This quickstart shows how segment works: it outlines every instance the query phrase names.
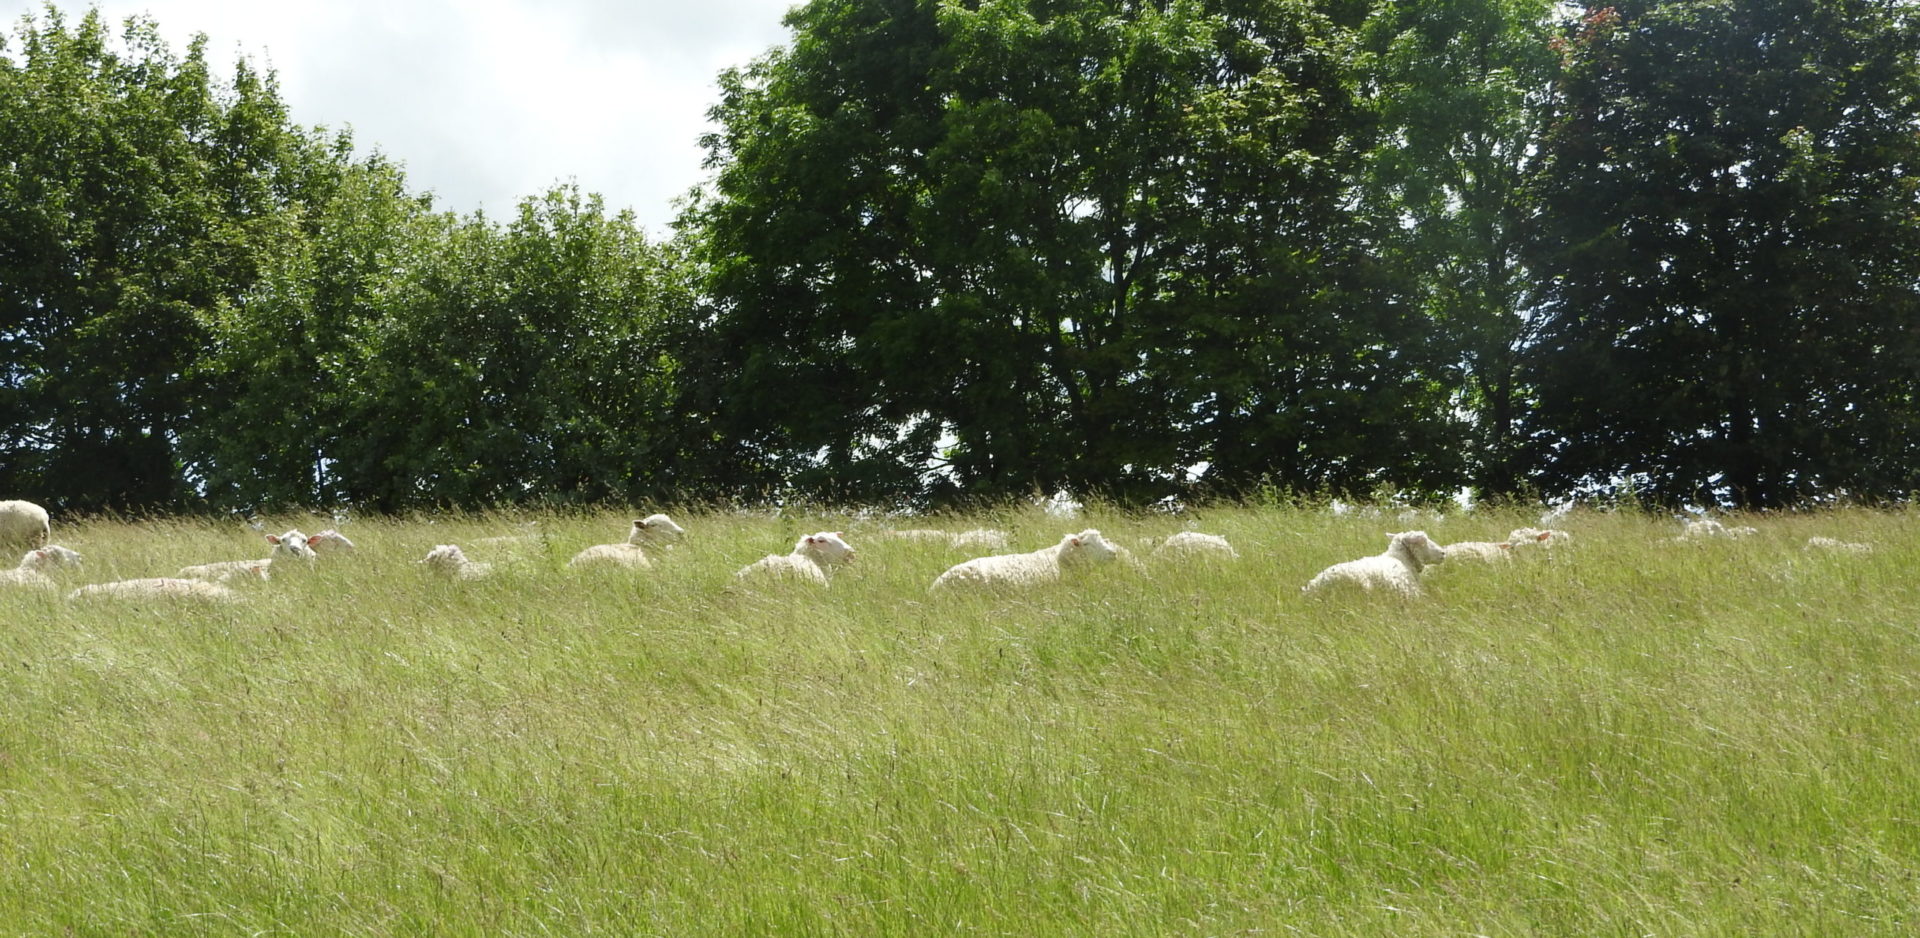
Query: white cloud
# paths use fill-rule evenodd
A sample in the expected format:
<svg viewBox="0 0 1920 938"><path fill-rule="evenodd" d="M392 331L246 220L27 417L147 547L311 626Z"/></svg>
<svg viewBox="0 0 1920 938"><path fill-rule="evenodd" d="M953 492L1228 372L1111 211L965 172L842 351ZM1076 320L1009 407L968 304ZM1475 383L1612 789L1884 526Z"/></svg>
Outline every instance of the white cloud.
<svg viewBox="0 0 1920 938"><path fill-rule="evenodd" d="M438 205L463 212L481 209L498 218L509 216L518 200L567 180L604 195L611 210L631 207L650 232L663 235L672 216L671 201L702 178L698 137L708 129L704 113L716 101L715 75L787 39L781 20L796 0L656 0L638 3L615 0L336 0L332 2L263 3L258 0L100 0L101 14L116 23L130 15L150 15L178 51L195 32L208 35L210 59L222 66L241 56L275 70L294 121L351 128L362 151L376 148L405 165L413 189L434 191ZM0 17L11 34L20 16L41 10L39 0L0 0ZM69 19L77 19L86 7L62 3Z"/></svg>

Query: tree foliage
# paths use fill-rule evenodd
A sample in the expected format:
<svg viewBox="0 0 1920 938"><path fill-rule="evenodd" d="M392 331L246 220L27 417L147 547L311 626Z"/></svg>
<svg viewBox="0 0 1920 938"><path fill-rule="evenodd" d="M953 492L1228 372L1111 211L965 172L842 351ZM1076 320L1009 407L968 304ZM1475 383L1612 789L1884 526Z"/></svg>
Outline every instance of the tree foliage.
<svg viewBox="0 0 1920 938"><path fill-rule="evenodd" d="M1915 488L1915 384L1920 368L1915 288L1920 282L1920 214L1916 214L1916 158L1920 156L1920 40L1910 5L1886 0L1729 0L1711 3L1629 3L1587 10L1559 42L1566 61L1538 178L1535 268L1545 287L1539 336L1526 366L1539 395L1529 421L1539 478L1550 489L1635 484L1662 498L1770 506L1835 492L1881 497Z"/></svg>
<svg viewBox="0 0 1920 938"><path fill-rule="evenodd" d="M142 18L113 31L94 13L70 21L50 5L0 44L0 342L0 491L74 511L353 505L376 509L786 494L921 503L1069 488L1129 501L1279 488L1334 494L1580 494L1632 487L1661 500L1770 506L1826 496L1901 497L1918 485L1920 40L1911 0L1642 0L1576 11L1543 0L811 0L789 14L790 41L721 76L705 158L711 174L663 241L571 184L525 198L504 218L442 212L380 153L291 119L272 74L241 60L217 78L200 39L175 55Z"/></svg>

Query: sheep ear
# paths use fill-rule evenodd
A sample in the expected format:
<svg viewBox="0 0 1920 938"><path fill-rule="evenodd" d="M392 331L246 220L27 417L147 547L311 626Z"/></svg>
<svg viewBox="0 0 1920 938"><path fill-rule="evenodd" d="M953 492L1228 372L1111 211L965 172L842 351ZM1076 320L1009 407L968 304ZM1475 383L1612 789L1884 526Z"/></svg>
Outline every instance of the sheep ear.
<svg viewBox="0 0 1920 938"><path fill-rule="evenodd" d="M813 536L807 536L804 541L809 544L817 543L818 539Z"/></svg>
<svg viewBox="0 0 1920 938"><path fill-rule="evenodd" d="M1077 536L1070 537L1070 543L1074 546L1082 546L1082 539Z"/></svg>
<svg viewBox="0 0 1920 938"><path fill-rule="evenodd" d="M1509 543L1500 543L1498 546L1499 549L1512 549L1512 545Z"/></svg>
<svg viewBox="0 0 1920 938"><path fill-rule="evenodd" d="M844 532L833 532L833 534L836 538L840 538L844 539Z"/></svg>
<svg viewBox="0 0 1920 938"><path fill-rule="evenodd" d="M281 543L281 538L279 535L269 534L265 536L269 543L277 545Z"/></svg>
<svg viewBox="0 0 1920 938"><path fill-rule="evenodd" d="M1544 531L1535 536L1535 541L1546 541L1550 539L1552 533Z"/></svg>
<svg viewBox="0 0 1920 938"><path fill-rule="evenodd" d="M47 550L43 549L36 549L31 553L36 557L44 559L49 555Z"/></svg>
<svg viewBox="0 0 1920 938"><path fill-rule="evenodd" d="M318 535L312 535L307 537L305 543L310 546L322 538Z"/></svg>
<svg viewBox="0 0 1920 938"><path fill-rule="evenodd" d="M644 528L649 526L644 519L637 519L632 522L633 525Z"/></svg>

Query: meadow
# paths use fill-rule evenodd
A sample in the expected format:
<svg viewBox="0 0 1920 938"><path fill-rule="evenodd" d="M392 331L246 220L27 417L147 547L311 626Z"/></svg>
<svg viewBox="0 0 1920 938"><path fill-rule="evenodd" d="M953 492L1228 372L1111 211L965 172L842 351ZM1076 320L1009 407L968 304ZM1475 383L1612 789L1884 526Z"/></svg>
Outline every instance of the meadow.
<svg viewBox="0 0 1920 938"><path fill-rule="evenodd" d="M1071 523L1016 505L964 516L899 519L669 509L691 535L648 572L568 571L574 550L624 538L629 514L511 514L351 520L358 555L248 589L248 602L223 608L74 604L38 591L0 591L0 935L1311 935L1908 935L1920 921L1920 516L1849 509L1738 518L1761 529L1751 539L1674 543L1675 521L1638 512L1578 511L1554 523L1575 540L1506 565L1445 564L1428 571L1425 596L1302 596L1299 586L1324 565L1380 551L1385 532L1420 526L1441 541L1496 539L1538 515L1494 509L1419 521L1292 507L1221 507L1174 518L1094 508ZM1053 588L1012 595L929 597L926 584L966 553L874 536L895 526L1002 527L1027 551L1088 525L1125 544L1191 527L1228 536L1243 554L1235 563L1102 570ZM260 530L216 520L56 520L55 538L88 558L68 584L171 573L185 564L266 555ZM737 588L733 570L819 529L844 531L860 555L829 587ZM440 581L414 562L437 543L459 543L496 573L475 582ZM1810 534L1873 543L1862 556L1803 551ZM265 531L334 527L323 517L265 518Z"/></svg>

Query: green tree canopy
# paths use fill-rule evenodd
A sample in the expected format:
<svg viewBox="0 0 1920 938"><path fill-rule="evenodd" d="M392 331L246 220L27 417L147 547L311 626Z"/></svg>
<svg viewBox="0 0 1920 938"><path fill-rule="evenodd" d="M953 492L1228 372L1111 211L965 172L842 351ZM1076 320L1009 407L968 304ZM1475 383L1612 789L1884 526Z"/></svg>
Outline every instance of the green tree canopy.
<svg viewBox="0 0 1920 938"><path fill-rule="evenodd" d="M1633 483L1662 498L1768 506L1840 491L1879 498L1915 489L1919 355L1920 216L1916 212L1920 143L1920 42L1911 5L1893 0L1723 0L1592 6L1559 42L1567 61L1537 182L1539 235L1532 265L1544 288L1538 341L1528 354L1527 374L1539 393L1529 427L1542 485L1557 492Z"/></svg>

